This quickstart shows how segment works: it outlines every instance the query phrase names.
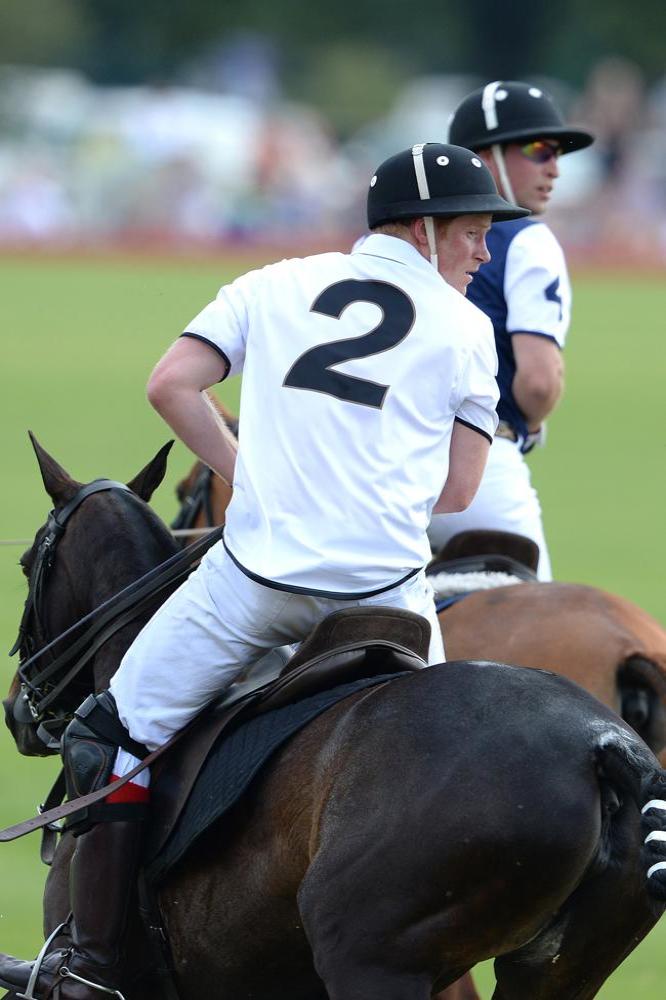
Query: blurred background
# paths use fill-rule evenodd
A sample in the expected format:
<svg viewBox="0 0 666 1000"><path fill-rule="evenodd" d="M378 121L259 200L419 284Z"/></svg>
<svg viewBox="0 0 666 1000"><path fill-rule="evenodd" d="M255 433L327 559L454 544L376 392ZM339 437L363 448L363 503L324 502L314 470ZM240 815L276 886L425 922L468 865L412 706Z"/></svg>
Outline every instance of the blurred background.
<svg viewBox="0 0 666 1000"><path fill-rule="evenodd" d="M465 93L493 79L526 79L550 90L570 120L597 133L595 146L560 161L562 174L546 217L567 251L573 274L575 314L566 354L567 396L549 424L548 447L529 456L541 498L557 579L591 584L625 596L665 623L663 496L666 490L665 349L663 331L666 308L666 3L646 0L633 12L624 0L498 3L494 0L423 0L416 6L359 0L320 4L298 0L188 0L1 0L0 10L0 311L3 347L0 381L0 644L10 649L27 591L16 562L50 507L27 439L27 427L77 479L131 479L170 435L145 400L145 378L158 357L223 283L253 265L281 255L348 246L364 230L367 181L382 158L415 142L446 139L449 114ZM45 873L34 836L1 848L0 948L27 958L41 947L40 903ZM4 727L0 727L1 826L32 815L54 776L56 761L21 758ZM663 1000L666 971L665 920L605 984L599 1000ZM154 506L167 521L176 515L175 485L191 467L193 456L177 444ZM238 379L221 386L222 399L237 413ZM485 1000L492 994L492 973L485 966L475 972ZM0 669L3 694L18 664L4 657Z"/></svg>
<svg viewBox="0 0 666 1000"><path fill-rule="evenodd" d="M298 0L240 2L144 0L3 0L0 11L0 245L158 245L183 250L186 246L345 245L363 230L366 182L380 159L417 141L445 140L450 112L465 92L494 78L526 78L551 90L569 118L594 130L599 139L593 148L565 160L549 220L576 260L637 261L648 266L666 262L666 6L659 0L643 0L640 18L632 16L625 0L496 3L492 0L422 0L417 9L369 0L320 5Z"/></svg>

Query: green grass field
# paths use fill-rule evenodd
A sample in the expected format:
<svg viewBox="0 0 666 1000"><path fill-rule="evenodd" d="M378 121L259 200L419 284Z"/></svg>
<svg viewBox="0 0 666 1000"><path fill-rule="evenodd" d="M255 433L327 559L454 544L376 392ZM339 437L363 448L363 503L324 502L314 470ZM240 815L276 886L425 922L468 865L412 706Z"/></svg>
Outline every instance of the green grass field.
<svg viewBox="0 0 666 1000"><path fill-rule="evenodd" d="M145 400L144 385L152 365L189 320L240 267L208 261L152 262L148 259L74 261L45 259L0 260L0 312L3 348L0 401L2 488L0 492L0 539L30 538L50 508L27 436L28 427L75 478L85 481L100 476L129 480L170 436ZM666 623L664 497L666 485L666 445L663 317L666 312L666 291L662 281L615 275L575 278L575 313L567 353L567 397L550 425L547 449L530 460L543 503L555 573L559 579L593 584L626 596ZM0 948L28 958L40 941L40 894L46 870L39 863L36 836L0 848ZM7 735L0 735L1 825L31 816L54 773L54 761L20 759ZM604 1000L662 1000L666 975L666 922L661 923L598 994ZM0 642L7 651L14 639L26 590L17 563L22 548L0 546ZM168 476L153 504L166 520L175 514L174 486L192 462L179 444L173 449ZM239 387L235 379L220 394L235 409ZM492 976L487 965L478 971L485 996L490 996ZM5 658L1 688L5 690L16 664Z"/></svg>

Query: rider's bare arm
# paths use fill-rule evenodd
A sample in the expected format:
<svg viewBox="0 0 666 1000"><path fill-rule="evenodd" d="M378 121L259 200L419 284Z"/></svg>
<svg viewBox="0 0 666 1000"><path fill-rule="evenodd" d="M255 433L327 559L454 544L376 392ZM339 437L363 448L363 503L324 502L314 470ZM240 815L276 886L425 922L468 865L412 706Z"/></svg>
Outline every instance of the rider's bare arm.
<svg viewBox="0 0 666 1000"><path fill-rule="evenodd" d="M175 433L196 456L230 484L232 483L237 449L237 442L212 404L205 390L222 380L226 374L226 365L223 359L208 345L194 338L182 337L177 340L157 364L149 379L147 390L149 401Z"/></svg>
<svg viewBox="0 0 666 1000"><path fill-rule="evenodd" d="M443 489L433 509L434 514L456 513L466 509L473 500L481 481L489 452L490 442L484 435L460 422L455 421L449 451L449 472Z"/></svg>
<svg viewBox="0 0 666 1000"><path fill-rule="evenodd" d="M529 431L536 430L556 406L562 394L564 382L564 365L561 351L554 341L545 337L520 332L512 334L512 343L516 365L516 373L514 377L512 388L514 396L521 410L526 417Z"/></svg>

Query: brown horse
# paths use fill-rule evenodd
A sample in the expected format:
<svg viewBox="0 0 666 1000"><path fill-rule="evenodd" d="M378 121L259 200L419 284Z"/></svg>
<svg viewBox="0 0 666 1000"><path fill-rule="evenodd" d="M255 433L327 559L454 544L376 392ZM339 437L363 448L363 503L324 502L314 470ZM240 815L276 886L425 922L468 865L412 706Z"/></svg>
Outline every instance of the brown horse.
<svg viewBox="0 0 666 1000"><path fill-rule="evenodd" d="M562 583L539 583L535 581L472 593L439 614L449 659L499 660L521 666L547 669L572 679L624 717L666 765L666 630L653 618L629 600L593 587ZM186 526L199 529L222 524L231 493L229 486L197 462L176 489L182 510L188 510L190 518ZM439 995L438 1000L479 1000L469 975ZM235 429L237 419L222 407L224 419Z"/></svg>
<svg viewBox="0 0 666 1000"><path fill-rule="evenodd" d="M517 665L544 668L563 674L578 683L623 716L658 755L666 748L666 631L656 620L628 600L593 587L573 584L533 582L476 592L465 597L440 614L447 652L453 659L468 657L475 659L494 658Z"/></svg>
<svg viewBox="0 0 666 1000"><path fill-rule="evenodd" d="M654 806L639 814L646 801L666 798L666 776L645 744L617 716L577 686L555 674L492 663L460 661L429 668L346 698L294 736L223 822L213 826L159 888L160 903L171 940L180 1000L210 995L261 1000L426 1000L481 960L497 955L495 1000L589 999L664 911L666 884L661 868L646 881L646 869L665 855L658 837L643 847L646 830L666 828ZM173 550L163 525L135 493L113 489L88 496L71 515L47 566L42 559L44 528L22 561L35 599L23 619L22 655L59 635L114 589L132 581ZM81 496L81 487L37 445L43 479L57 515ZM64 839L47 887L46 926L52 927L67 911L66 873L68 844ZM127 996L133 1000L162 998L160 985L140 976L146 945L138 925L132 938ZM17 685L6 702L7 721L20 747L34 746L36 721L23 714ZM88 666L90 686L105 684L121 650L118 645L110 658L102 648ZM131 484L148 497L163 473L164 455L159 455Z"/></svg>

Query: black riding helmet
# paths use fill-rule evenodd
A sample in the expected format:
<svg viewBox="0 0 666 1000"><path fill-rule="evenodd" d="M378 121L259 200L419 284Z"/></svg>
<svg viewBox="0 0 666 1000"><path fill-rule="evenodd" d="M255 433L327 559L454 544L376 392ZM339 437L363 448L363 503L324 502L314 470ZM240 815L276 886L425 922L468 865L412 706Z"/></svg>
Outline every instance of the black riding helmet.
<svg viewBox="0 0 666 1000"><path fill-rule="evenodd" d="M367 206L368 224L371 229L384 223L429 216L444 218L467 214L491 213L494 221L515 219L530 215L528 211L507 201L499 195L491 173L478 157L468 148L438 143L427 143L416 145L389 158L379 166L370 183Z"/></svg>
<svg viewBox="0 0 666 1000"><path fill-rule="evenodd" d="M525 83L513 81L494 81L468 95L459 105L453 115L449 128L449 141L478 151L496 144L503 144L550 138L558 140L563 154L585 148L595 140L587 131L566 125L551 97L538 87Z"/></svg>

